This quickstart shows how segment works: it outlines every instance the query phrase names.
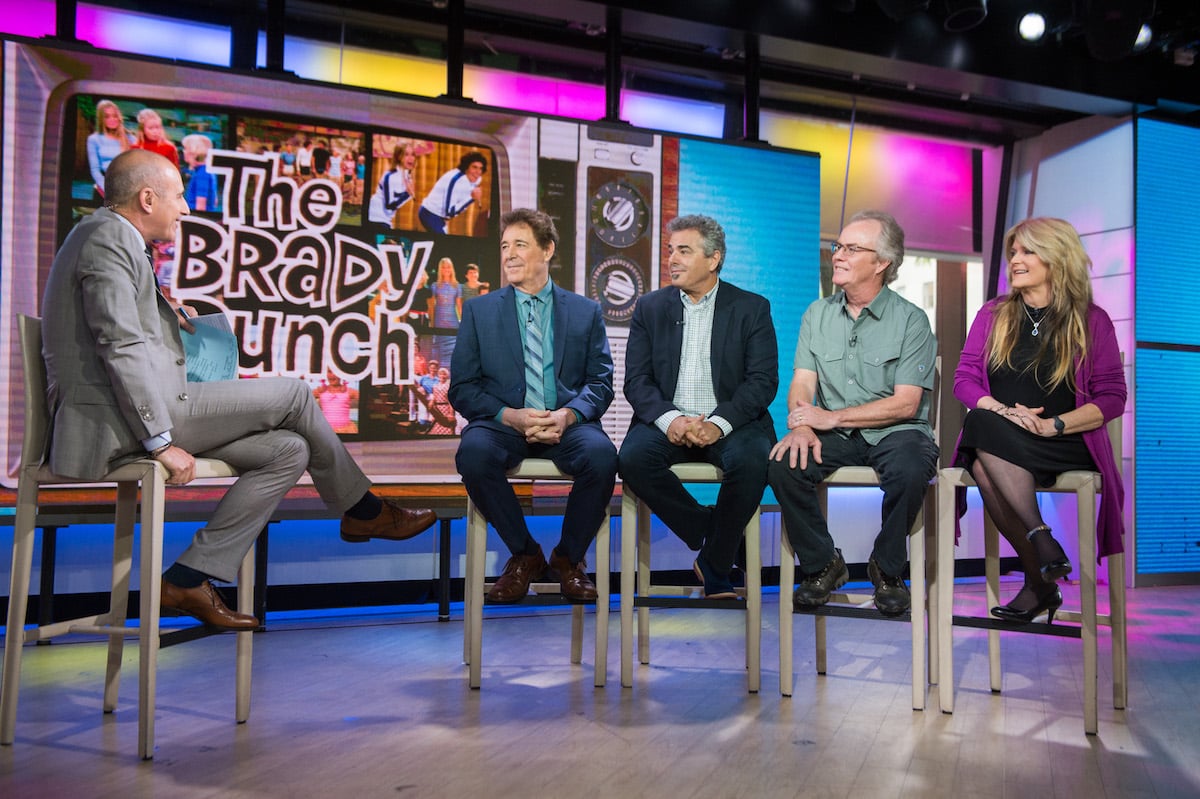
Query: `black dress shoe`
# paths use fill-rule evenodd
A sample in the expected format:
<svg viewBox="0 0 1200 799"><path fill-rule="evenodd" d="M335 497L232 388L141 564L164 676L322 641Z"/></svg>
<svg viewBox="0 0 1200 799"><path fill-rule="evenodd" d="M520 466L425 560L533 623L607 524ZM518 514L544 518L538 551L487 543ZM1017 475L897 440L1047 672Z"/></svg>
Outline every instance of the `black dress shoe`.
<svg viewBox="0 0 1200 799"><path fill-rule="evenodd" d="M993 607L990 612L994 616L1003 620L1015 622L1029 623L1042 613L1047 613L1047 624L1051 624L1056 611L1063 605L1063 597L1060 591L1056 586L1053 591L1041 597L1036 605L1027 609L1014 609L1013 604L1020 595L1007 605Z"/></svg>
<svg viewBox="0 0 1200 799"><path fill-rule="evenodd" d="M341 538L347 542L356 543L365 542L372 538L401 541L414 537L432 526L437 520L436 513L430 509L411 509L403 508L390 498L382 498L382 511L374 519L366 520L357 519L344 515L341 522Z"/></svg>
<svg viewBox="0 0 1200 799"><path fill-rule="evenodd" d="M844 585L849 579L849 574L840 549L835 549L835 557L819 571L803 577L793 596L793 608L809 608L823 605L828 602L832 591Z"/></svg>
<svg viewBox="0 0 1200 799"><path fill-rule="evenodd" d="M168 615L188 614L211 626L224 629L239 630L250 630L258 628L259 622L254 616L235 612L227 607L211 583L206 580L198 586L191 588L183 588L164 579L161 581L160 606Z"/></svg>

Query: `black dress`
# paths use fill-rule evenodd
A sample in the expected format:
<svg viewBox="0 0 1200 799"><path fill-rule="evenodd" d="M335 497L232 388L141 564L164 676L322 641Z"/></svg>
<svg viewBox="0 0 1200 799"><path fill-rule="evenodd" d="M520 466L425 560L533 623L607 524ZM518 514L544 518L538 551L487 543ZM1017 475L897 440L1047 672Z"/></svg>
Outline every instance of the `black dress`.
<svg viewBox="0 0 1200 799"><path fill-rule="evenodd" d="M982 450L1030 471L1039 486L1050 486L1058 474L1071 470L1095 470L1095 464L1080 433L1047 438L1037 435L991 411L977 408L968 411L954 465L969 468L974 463L976 450ZM1013 355L1013 368L988 368L990 396L1009 406L1019 403L1028 407L1043 407L1042 417L1050 417L1068 412L1076 407L1075 392L1064 383L1048 393L1043 384L1049 370L1044 367L1028 368L1036 357L1041 342L1033 334L1034 326L1028 315L1024 318ZM1040 311L1030 310L1036 320Z"/></svg>

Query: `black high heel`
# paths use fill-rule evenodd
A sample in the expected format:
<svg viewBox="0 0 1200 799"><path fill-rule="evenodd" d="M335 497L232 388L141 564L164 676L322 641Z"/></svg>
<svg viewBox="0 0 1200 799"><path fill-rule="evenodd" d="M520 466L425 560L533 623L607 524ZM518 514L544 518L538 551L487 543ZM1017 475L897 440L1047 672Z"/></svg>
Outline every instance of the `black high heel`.
<svg viewBox="0 0 1200 799"><path fill-rule="evenodd" d="M1053 536L1048 526L1042 525L1029 532L1026 538L1034 545L1040 561L1040 571L1043 581L1052 585L1072 572L1072 566L1062 547ZM1035 540L1040 532L1045 534L1043 540Z"/></svg>
<svg viewBox="0 0 1200 799"><path fill-rule="evenodd" d="M1013 608L1011 603L1007 605L997 606L991 609L991 615L1006 621L1029 623L1043 613L1047 613L1047 624L1052 623L1055 613L1063 605L1063 597L1061 592L1056 586L1053 592L1041 597L1036 605L1030 609L1024 610Z"/></svg>

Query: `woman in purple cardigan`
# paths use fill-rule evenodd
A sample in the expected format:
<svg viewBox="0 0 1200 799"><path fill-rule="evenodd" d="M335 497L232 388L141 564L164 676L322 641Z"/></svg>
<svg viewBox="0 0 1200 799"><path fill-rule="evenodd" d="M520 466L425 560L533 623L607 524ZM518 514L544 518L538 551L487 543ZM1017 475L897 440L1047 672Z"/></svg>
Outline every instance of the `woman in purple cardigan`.
<svg viewBox="0 0 1200 799"><path fill-rule="evenodd" d="M1024 572L1024 585L1009 604L992 608L991 614L1003 619L1028 622L1045 612L1049 623L1063 601L1056 582L1071 572L1071 563L1041 516L1035 487L1051 485L1058 474L1075 469L1100 471L1103 488L1098 529L1100 557L1123 551L1123 485L1104 424L1123 413L1126 397L1124 374L1113 325L1105 311L1093 304L1089 273L1091 262L1075 229L1065 220L1033 217L1017 224L1005 234L1004 247L1008 258L1010 294L987 302L973 321L955 374L954 395L969 408L954 463L969 469L979 488L986 510L1017 554Z"/></svg>

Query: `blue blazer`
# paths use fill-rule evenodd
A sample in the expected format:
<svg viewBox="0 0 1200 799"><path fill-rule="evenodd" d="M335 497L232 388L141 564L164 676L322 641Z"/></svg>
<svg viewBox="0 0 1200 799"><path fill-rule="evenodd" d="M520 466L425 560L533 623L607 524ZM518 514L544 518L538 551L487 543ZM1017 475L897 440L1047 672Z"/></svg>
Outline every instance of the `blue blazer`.
<svg viewBox="0 0 1200 799"><path fill-rule="evenodd" d="M718 403L713 414L723 417L736 429L747 424L757 424L773 431L773 424L767 409L778 389L778 347L768 299L722 280L716 296L710 354L714 393ZM624 393L634 412L633 423L653 424L663 413L675 409L673 398L677 386L683 337L683 311L679 289L669 286L649 293L639 299L632 317L626 355Z"/></svg>
<svg viewBox="0 0 1200 799"><path fill-rule="evenodd" d="M515 288L507 286L499 290L470 299L465 303L451 364L450 403L471 425L480 424L508 432L516 432L494 419L504 407L524 408L526 388L523 342L517 319ZM554 362L557 408L568 407L578 412L584 422L598 422L613 400L613 364L599 304L592 300L553 286Z"/></svg>

